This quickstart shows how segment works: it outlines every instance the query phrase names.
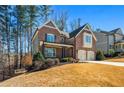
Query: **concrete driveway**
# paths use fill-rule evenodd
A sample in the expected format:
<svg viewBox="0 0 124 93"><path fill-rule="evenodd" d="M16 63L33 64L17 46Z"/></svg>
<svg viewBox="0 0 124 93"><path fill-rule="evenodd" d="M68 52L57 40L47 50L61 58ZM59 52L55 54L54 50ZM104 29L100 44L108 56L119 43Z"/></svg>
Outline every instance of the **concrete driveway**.
<svg viewBox="0 0 124 93"><path fill-rule="evenodd" d="M117 66L123 66L124 68L124 63L120 62L114 62L102 61L86 61L84 62L93 63L104 64Z"/></svg>

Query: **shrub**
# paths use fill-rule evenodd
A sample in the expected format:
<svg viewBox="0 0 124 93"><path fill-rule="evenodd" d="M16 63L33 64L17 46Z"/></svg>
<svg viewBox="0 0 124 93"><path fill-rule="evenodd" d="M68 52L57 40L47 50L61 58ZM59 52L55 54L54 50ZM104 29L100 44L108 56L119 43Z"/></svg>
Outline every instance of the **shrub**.
<svg viewBox="0 0 124 93"><path fill-rule="evenodd" d="M54 65L55 65L55 61L56 60L49 58L45 60L45 65L46 63L48 67L50 67Z"/></svg>
<svg viewBox="0 0 124 93"><path fill-rule="evenodd" d="M71 57L68 58L68 62L69 62L73 63L74 59Z"/></svg>
<svg viewBox="0 0 124 93"><path fill-rule="evenodd" d="M45 63L42 61L35 61L33 65L34 70L38 70L42 69L42 65Z"/></svg>
<svg viewBox="0 0 124 93"><path fill-rule="evenodd" d="M68 58L63 58L62 57L61 62L68 62Z"/></svg>
<svg viewBox="0 0 124 93"><path fill-rule="evenodd" d="M115 53L116 52L112 49L110 49L109 48L108 53L110 56L111 57L113 57Z"/></svg>
<svg viewBox="0 0 124 93"><path fill-rule="evenodd" d="M96 60L104 60L105 58L105 57L102 51L100 50L98 50L96 54Z"/></svg>
<svg viewBox="0 0 124 93"><path fill-rule="evenodd" d="M42 53L41 52L37 52L39 53L34 54L33 59L33 61L44 61L45 59Z"/></svg>
<svg viewBox="0 0 124 93"><path fill-rule="evenodd" d="M75 59L74 63L78 63L79 61L79 59Z"/></svg>
<svg viewBox="0 0 124 93"><path fill-rule="evenodd" d="M66 58L62 58L61 61L62 62L73 62L73 58L71 57L64 57Z"/></svg>
<svg viewBox="0 0 124 93"><path fill-rule="evenodd" d="M55 61L55 65L59 65L60 63L60 62L59 58L55 58L54 61Z"/></svg>

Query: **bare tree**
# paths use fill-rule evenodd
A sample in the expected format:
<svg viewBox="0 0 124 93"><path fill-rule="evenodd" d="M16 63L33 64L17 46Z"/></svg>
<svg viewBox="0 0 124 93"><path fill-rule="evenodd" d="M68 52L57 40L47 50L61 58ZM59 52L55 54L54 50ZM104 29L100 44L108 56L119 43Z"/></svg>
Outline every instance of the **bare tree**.
<svg viewBox="0 0 124 93"><path fill-rule="evenodd" d="M81 25L81 18L77 18L79 19L76 19L71 22L70 21L70 25L71 31L72 31L80 27Z"/></svg>
<svg viewBox="0 0 124 93"><path fill-rule="evenodd" d="M61 11L60 13L55 15L54 20L58 27L61 31L67 31L67 26L68 16L68 12L66 11Z"/></svg>

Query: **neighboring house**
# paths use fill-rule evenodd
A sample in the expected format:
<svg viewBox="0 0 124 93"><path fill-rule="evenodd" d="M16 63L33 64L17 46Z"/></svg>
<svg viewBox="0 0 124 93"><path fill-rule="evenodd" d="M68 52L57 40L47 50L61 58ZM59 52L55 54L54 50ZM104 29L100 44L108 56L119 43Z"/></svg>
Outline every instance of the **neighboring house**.
<svg viewBox="0 0 124 93"><path fill-rule="evenodd" d="M53 21L47 21L44 25L40 27L36 30L32 39L33 53L35 53L39 51L41 51L45 57L46 58L53 57L51 58L58 57L56 58L72 57L81 61L88 60L95 60L95 55L96 47L95 49L96 43L96 38L92 31L90 26L88 25L90 24L86 24L81 27L70 33L64 32L59 30L58 28Z"/></svg>
<svg viewBox="0 0 124 93"><path fill-rule="evenodd" d="M107 32L109 31L105 31L99 30L98 32L94 32L95 35L98 41L97 40L96 46L97 50L101 50L105 52L106 53L107 53L109 49L113 49L117 52L124 52L124 36L121 29L120 28L116 28L118 29L115 29L111 31Z"/></svg>

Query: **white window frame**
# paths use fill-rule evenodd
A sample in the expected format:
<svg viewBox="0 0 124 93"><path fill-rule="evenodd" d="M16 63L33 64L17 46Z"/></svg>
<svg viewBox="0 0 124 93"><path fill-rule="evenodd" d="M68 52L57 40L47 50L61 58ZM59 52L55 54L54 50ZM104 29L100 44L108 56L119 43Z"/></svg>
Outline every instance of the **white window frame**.
<svg viewBox="0 0 124 93"><path fill-rule="evenodd" d="M56 35L47 33L46 36L46 38L47 40L45 41L49 42L55 42L55 36ZM52 41L53 40L49 40L48 41L48 36L53 36L54 38L54 40Z"/></svg>
<svg viewBox="0 0 124 93"><path fill-rule="evenodd" d="M92 48L92 34L86 33L82 34L84 35L83 38L83 46L88 48ZM86 42L86 38L87 36L91 37L91 42L90 43Z"/></svg>

